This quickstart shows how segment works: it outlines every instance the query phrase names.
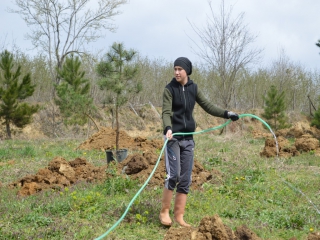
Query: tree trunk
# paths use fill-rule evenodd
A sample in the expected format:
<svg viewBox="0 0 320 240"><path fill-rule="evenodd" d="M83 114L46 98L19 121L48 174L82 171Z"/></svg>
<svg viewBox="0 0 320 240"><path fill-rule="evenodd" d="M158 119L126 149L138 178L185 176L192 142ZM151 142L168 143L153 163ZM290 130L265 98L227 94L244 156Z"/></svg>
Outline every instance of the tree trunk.
<svg viewBox="0 0 320 240"><path fill-rule="evenodd" d="M309 95L307 95L307 96L309 100L309 104L310 116L313 116L312 110L311 109L311 105L316 112L316 109Z"/></svg>
<svg viewBox="0 0 320 240"><path fill-rule="evenodd" d="M13 138L11 137L11 133L10 124L8 120L7 119L5 125L6 123L6 130L8 139L9 139Z"/></svg>
<svg viewBox="0 0 320 240"><path fill-rule="evenodd" d="M116 103L116 151L120 150L119 149L119 122L118 115L119 107Z"/></svg>

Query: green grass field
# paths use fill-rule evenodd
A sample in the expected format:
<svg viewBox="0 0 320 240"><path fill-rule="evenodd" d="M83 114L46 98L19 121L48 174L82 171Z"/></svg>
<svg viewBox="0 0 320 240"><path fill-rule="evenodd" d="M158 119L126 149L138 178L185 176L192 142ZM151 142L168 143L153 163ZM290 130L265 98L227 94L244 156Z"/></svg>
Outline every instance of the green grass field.
<svg viewBox="0 0 320 240"><path fill-rule="evenodd" d="M307 239L308 233L320 231L320 160L313 152L303 153L299 156L286 159L274 158L261 158L259 154L264 146L264 139L254 139L248 134L229 134L222 136L216 136L212 134L195 135L196 148L195 157L208 171L213 168L222 172L223 176L219 184L204 183L202 191L191 191L187 203L185 219L196 228L203 217L218 214L226 225L234 229L238 226L245 224L260 237L264 239ZM3 185L0 189L0 239L93 239L100 236L112 227L125 211L128 204L141 187L142 183L115 175L101 183L80 183L61 190L49 190L27 197L17 197L17 189L7 189L6 185L29 174L35 174L40 168L44 168L56 156L60 156L69 161L77 157L85 157L87 161L97 166L106 165L105 154L100 151L80 151L74 149L85 140L65 140L50 141L46 140L28 141L2 141L0 145L0 181ZM105 239L162 239L168 229L162 227L158 220L162 187L151 188L147 186L136 199L124 219Z"/></svg>

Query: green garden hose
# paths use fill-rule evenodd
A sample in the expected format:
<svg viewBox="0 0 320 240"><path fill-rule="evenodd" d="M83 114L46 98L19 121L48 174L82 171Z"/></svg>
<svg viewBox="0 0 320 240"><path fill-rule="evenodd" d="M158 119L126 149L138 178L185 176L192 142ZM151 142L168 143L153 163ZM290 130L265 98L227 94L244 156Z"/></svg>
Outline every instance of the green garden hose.
<svg viewBox="0 0 320 240"><path fill-rule="evenodd" d="M135 200L146 186L152 177L158 166L160 162L161 157L164 151L166 145L168 141L168 139L166 139L162 148L160 154L152 172L150 174L146 181L132 199L128 205L125 211L117 222L107 231L96 239L97 240L103 239L105 237L113 230L117 227L124 218L130 209L131 205L133 204ZM264 124L270 131L272 133L276 143L277 155L278 157L279 152L278 143L275 135L270 126L262 119L252 114L241 114L238 118L249 117L254 118L258 120ZM231 121L232 120L229 120L224 123L216 127L211 128L196 132L186 133L175 133L171 135L173 136L178 135L182 135L199 134L219 129L223 128L228 125ZM284 182L290 187L294 190L298 192L306 198L313 207L314 207L318 214L320 214L319 210L313 202L300 190L296 188L291 184L286 181L279 175L279 176L282 180Z"/></svg>

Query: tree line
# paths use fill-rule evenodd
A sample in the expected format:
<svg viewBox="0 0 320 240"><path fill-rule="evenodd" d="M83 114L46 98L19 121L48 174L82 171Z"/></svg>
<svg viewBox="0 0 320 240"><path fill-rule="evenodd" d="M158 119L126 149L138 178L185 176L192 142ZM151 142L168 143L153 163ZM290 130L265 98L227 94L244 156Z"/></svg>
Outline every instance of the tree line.
<svg viewBox="0 0 320 240"><path fill-rule="evenodd" d="M30 106L43 106L49 103L56 105L63 117L65 124L85 124L88 117L94 121L96 109L108 106L120 106L127 105L138 106L150 102L155 106L161 107L163 90L165 86L173 77L173 64L163 59L152 59L140 56L137 51L130 52L136 56L127 63L123 63L123 69L135 68L134 72L128 75L127 83L121 83L115 71L113 76L107 74L108 68L108 61L112 60L110 53L100 59L91 55L80 56L69 55L58 74L61 81L59 85L53 83L46 59L41 56L30 57L20 52L10 53L6 50L1 53L0 78L0 102L5 104L7 98L11 100L15 99L20 103L24 102ZM268 92L271 88L283 94L283 101L286 111L293 111L307 115L312 116L318 106L320 83L320 76L318 72L307 70L290 62L286 56L282 56L268 68L254 70L242 69L236 77L236 86L232 93L229 109L233 109L243 112L249 112L255 109L265 109L267 102ZM199 84L205 92L206 97L220 107L224 107L224 101L219 97L221 89L217 87L217 73L209 70L203 65L195 64L191 78ZM13 88L17 88L15 95L6 95L5 91L11 91L8 84ZM124 43L114 43L113 47L120 46L125 51ZM11 107L7 104L6 108L2 107L2 112ZM19 126L12 117L13 124ZM3 112L0 117L5 118ZM122 94L120 99L117 93ZM50 94L55 91L55 95ZM9 74L12 78L8 79Z"/></svg>

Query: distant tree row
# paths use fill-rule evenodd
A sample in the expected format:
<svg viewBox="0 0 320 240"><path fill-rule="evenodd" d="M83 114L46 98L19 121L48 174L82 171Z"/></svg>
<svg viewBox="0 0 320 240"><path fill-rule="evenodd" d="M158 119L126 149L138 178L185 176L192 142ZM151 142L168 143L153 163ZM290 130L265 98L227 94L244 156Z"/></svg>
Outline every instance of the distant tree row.
<svg viewBox="0 0 320 240"><path fill-rule="evenodd" d="M137 58L132 58L122 69L127 75L124 82L119 81L117 73L110 68L110 61L116 57L108 53L100 59L87 55L83 57L70 55L58 73L61 80L60 85L52 84L49 72L45 59L38 56L31 58L21 53L14 55L5 50L1 55L0 84L1 88L0 95L0 102L5 105L5 97L4 90L9 88L8 81L6 73L11 71L12 81L12 86L21 85L24 95L16 94L16 101L28 103L32 106L42 105L53 101L59 108L66 125L78 124L83 125L89 117L95 124L96 111L104 106L122 106L128 104L135 106L151 102L154 106L161 106L163 89L173 76L173 64L160 59L152 60L140 57L136 51L128 50ZM309 72L300 67L289 62L285 57L281 56L279 60L274 63L270 69L260 69L253 71L241 71L237 78L237 85L229 108L244 112L249 112L254 109L264 109L268 104L267 100L270 89L283 94L281 101L285 107L284 111L294 111L308 115L312 115L317 110L319 94L320 80L319 74L315 72ZM204 88L206 96L216 104L223 107L223 101L216 96L220 88L215 87L215 73L196 64L191 78ZM122 51L127 51L123 44L115 43L110 49L115 51L116 47L121 47ZM52 89L56 89L56 97L51 96ZM13 84L14 81L18 81L20 75L21 77L20 83ZM136 69L133 73L128 72L130 68ZM116 93L121 93L121 97L117 97ZM13 96L6 97L13 101ZM15 120L18 126L23 126ZM114 108L116 116L118 111ZM127 89L121 88L128 85ZM28 93L25 89L30 89ZM30 114L35 111L30 110ZM6 64L9 60L10 64Z"/></svg>
<svg viewBox="0 0 320 240"><path fill-rule="evenodd" d="M284 101L288 105L287 110L302 112L310 114L310 99L316 106L319 94L320 76L318 71L308 70L297 64L292 63L285 55L280 55L278 60L275 60L272 65L266 68L251 69L242 69L238 74L236 78L236 86L232 93L232 98L229 104L229 108L243 110L263 108L265 102L262 96L266 96L268 89L273 85L280 91L286 92ZM144 89L139 94L134 96L131 100L131 104L135 105L145 103L150 101L156 106L161 106L162 102L162 92L164 87L173 77L173 64L164 59L152 59L140 56L138 52L133 64L138 65L139 69L136 77L142 84ZM35 86L34 94L28 100L32 102L41 102L52 100L53 96L49 93L58 85L52 84L46 59L41 56L30 57L18 51L14 54L16 63L21 65L22 74L30 72L32 76L32 81ZM77 56L81 64L80 69L84 72L84 76L90 83L90 93L93 97L95 105L102 106L108 102L109 93L100 91L98 83L100 78L96 70L99 63L104 57L87 55L85 56ZM212 70L207 69L204 65L195 62L193 74L190 77L198 83L204 90L207 97L218 105L222 107L224 106L223 100L217 96L220 89L216 84L216 73Z"/></svg>

